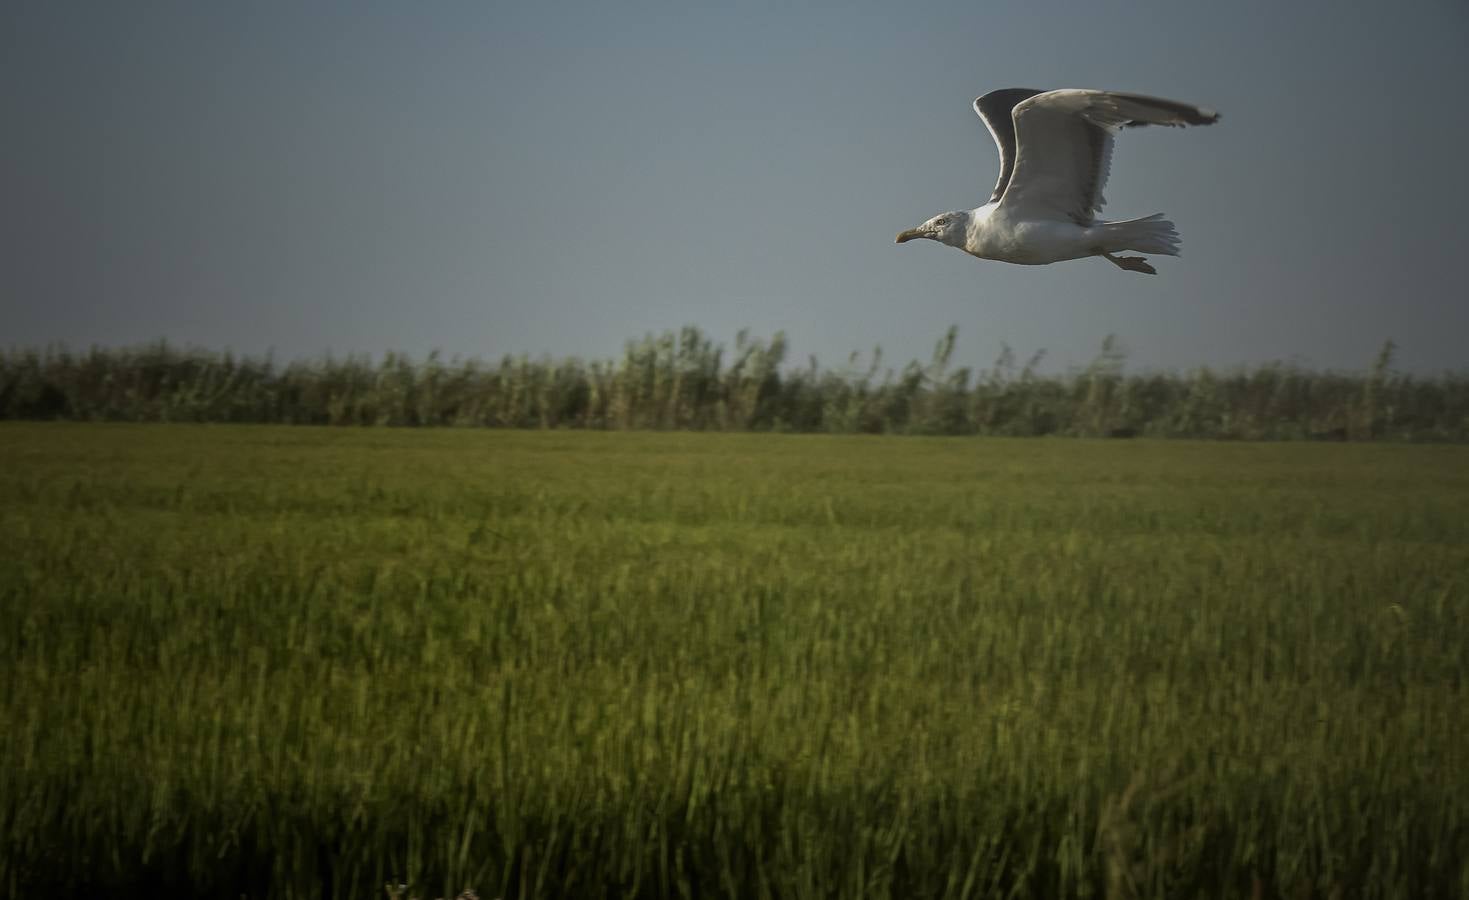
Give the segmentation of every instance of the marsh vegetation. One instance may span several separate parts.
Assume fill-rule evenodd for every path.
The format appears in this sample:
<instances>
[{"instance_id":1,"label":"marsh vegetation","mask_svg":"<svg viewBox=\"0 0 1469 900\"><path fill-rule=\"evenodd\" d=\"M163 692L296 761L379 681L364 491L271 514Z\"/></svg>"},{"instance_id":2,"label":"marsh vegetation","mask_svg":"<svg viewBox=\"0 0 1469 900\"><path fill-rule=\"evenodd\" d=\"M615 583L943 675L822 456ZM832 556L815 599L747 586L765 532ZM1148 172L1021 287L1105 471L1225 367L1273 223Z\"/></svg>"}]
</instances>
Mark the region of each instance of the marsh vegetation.
<instances>
[{"instance_id":1,"label":"marsh vegetation","mask_svg":"<svg viewBox=\"0 0 1469 900\"><path fill-rule=\"evenodd\" d=\"M352 356L287 362L157 344L74 353L62 348L0 352L0 419L421 426L625 430L635 429L932 435L1138 437L1202 439L1469 442L1469 375L1413 376L1394 369L1395 346L1389 340L1360 372L1318 371L1283 363L1221 371L1203 367L1187 372L1128 372L1123 343L1109 336L1089 365L1061 373L1044 371L1041 351L1024 360L1006 346L987 369L954 365L958 331L951 329L937 342L930 360L891 367L878 347L832 369L813 359L793 366L783 334L764 340L741 333L728 349L694 327L628 342L621 359L592 361L507 356L499 360Z\"/></svg>"}]
</instances>

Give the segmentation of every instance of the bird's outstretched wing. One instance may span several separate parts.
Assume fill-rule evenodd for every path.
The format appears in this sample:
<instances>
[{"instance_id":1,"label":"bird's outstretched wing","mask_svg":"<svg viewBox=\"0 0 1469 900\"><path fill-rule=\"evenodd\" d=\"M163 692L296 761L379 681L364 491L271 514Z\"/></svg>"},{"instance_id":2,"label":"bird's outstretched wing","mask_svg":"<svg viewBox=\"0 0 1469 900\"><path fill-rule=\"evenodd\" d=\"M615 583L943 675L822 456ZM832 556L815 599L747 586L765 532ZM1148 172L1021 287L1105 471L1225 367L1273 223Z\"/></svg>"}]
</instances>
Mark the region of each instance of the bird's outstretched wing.
<instances>
[{"instance_id":1,"label":"bird's outstretched wing","mask_svg":"<svg viewBox=\"0 0 1469 900\"><path fill-rule=\"evenodd\" d=\"M1025 88L1008 88L988 93L974 100L973 107L991 134L998 148L1000 159L1000 172L996 185L988 202L995 202L1001 199L1011 178L1016 159L1016 135L1012 112L1017 103L1044 92Z\"/></svg>"},{"instance_id":2,"label":"bird's outstretched wing","mask_svg":"<svg viewBox=\"0 0 1469 900\"><path fill-rule=\"evenodd\" d=\"M1016 148L1014 169L1001 199L1001 206L1025 219L1066 219L1083 225L1092 223L1105 202L1102 193L1109 171L1114 133L1122 127L1153 124L1175 126L1212 124L1219 116L1211 110L1169 100L1133 94L1092 90L1057 90L1039 94L1017 102L1012 111Z\"/></svg>"}]
</instances>

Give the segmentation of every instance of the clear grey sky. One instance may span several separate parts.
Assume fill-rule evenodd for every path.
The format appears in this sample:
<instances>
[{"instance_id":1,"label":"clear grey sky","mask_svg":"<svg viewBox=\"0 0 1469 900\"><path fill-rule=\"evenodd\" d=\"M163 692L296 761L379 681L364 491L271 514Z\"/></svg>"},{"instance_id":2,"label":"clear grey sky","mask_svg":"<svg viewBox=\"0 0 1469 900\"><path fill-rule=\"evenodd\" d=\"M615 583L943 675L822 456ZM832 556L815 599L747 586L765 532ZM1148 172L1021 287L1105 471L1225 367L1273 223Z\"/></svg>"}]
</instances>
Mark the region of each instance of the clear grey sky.
<instances>
[{"instance_id":1,"label":"clear grey sky","mask_svg":"<svg viewBox=\"0 0 1469 900\"><path fill-rule=\"evenodd\" d=\"M131 344L153 339L291 357L352 352L617 356L624 339L693 323L727 344L742 326L763 337L785 329L798 362L811 352L831 366L879 342L892 363L925 357L950 323L960 326L959 363L989 365L1004 340L1023 355L1045 347L1053 370L1088 361L1108 332L1121 336L1136 370L1292 360L1312 367L1362 369L1386 337L1401 344L1400 366L1420 373L1469 369L1469 100L1469 5L1459 0L1384 2L903 3L780 4L592 3L73 3L9 0L0 18L0 346ZM1120 218L1166 211L1183 234L1183 257L1159 260L1156 278L1125 273L1098 259L1027 268L987 262L926 241L895 247L894 234L939 212L985 201L998 169L994 146L968 105L977 94L1005 86L1106 88L1150 93L1220 109L1224 119L1213 128L1131 130L1119 138L1104 215Z\"/></svg>"}]
</instances>

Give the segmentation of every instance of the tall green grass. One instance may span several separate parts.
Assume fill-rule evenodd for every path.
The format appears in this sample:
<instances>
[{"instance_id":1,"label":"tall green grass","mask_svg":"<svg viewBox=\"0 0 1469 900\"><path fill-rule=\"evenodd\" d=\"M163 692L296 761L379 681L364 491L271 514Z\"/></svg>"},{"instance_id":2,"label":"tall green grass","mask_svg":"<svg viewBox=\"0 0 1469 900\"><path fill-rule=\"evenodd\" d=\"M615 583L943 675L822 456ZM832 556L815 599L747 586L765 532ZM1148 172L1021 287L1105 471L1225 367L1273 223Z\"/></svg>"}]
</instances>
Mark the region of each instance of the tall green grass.
<instances>
[{"instance_id":1,"label":"tall green grass","mask_svg":"<svg viewBox=\"0 0 1469 900\"><path fill-rule=\"evenodd\" d=\"M1040 353L1022 365L1007 347L988 371L952 366L958 332L950 328L928 362L885 368L879 347L865 361L855 353L841 368L790 367L784 335L761 341L741 332L730 352L695 328L629 342L622 359L589 362L506 356L497 363L388 354L290 363L177 348L164 343L130 349L95 349L79 354L62 349L0 351L0 419L617 429L634 429L1019 436L1045 435L1469 442L1469 376L1463 373L1417 378L1394 371L1391 341L1362 373L1317 372L1282 364L1223 372L1202 368L1188 373L1127 373L1121 344L1109 337L1090 365L1061 375L1039 375Z\"/></svg>"},{"instance_id":2,"label":"tall green grass","mask_svg":"<svg viewBox=\"0 0 1469 900\"><path fill-rule=\"evenodd\" d=\"M919 439L809 436L14 425L0 427L0 894L380 897L387 883L428 898L472 888L482 897L1078 898L1315 897L1459 898L1469 894L1469 458L1460 447Z\"/></svg>"}]
</instances>

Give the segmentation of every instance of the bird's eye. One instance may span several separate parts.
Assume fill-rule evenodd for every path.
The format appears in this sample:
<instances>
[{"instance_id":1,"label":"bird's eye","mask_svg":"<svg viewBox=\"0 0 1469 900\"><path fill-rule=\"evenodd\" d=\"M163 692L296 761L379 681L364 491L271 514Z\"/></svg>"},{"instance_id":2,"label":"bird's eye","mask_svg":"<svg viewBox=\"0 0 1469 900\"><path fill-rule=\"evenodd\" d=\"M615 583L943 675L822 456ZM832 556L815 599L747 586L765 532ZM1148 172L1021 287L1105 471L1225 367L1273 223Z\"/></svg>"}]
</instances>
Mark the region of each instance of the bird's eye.
<instances>
[{"instance_id":1,"label":"bird's eye","mask_svg":"<svg viewBox=\"0 0 1469 900\"><path fill-rule=\"evenodd\" d=\"M942 217L937 219L935 223L939 228L947 227L949 223L949 219L946 217Z\"/></svg>"}]
</instances>

